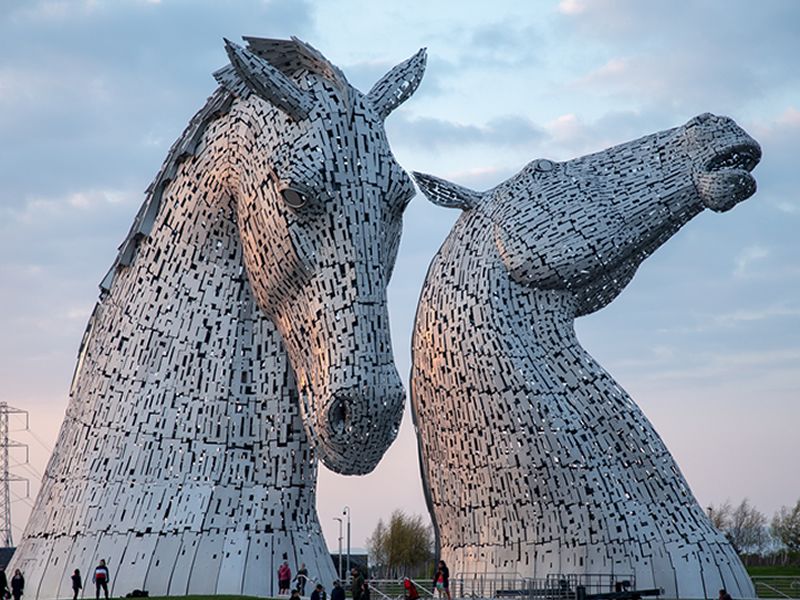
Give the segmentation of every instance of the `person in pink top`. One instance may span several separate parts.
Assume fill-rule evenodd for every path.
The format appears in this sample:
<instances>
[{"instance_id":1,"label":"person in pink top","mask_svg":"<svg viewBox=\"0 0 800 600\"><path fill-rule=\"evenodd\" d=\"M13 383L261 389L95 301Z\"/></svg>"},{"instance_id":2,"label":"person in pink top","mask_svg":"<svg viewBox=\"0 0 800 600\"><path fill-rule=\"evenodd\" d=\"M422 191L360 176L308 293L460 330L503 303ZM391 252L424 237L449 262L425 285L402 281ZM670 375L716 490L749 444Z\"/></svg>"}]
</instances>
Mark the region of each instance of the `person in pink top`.
<instances>
[{"instance_id":1,"label":"person in pink top","mask_svg":"<svg viewBox=\"0 0 800 600\"><path fill-rule=\"evenodd\" d=\"M284 593L288 594L289 592L291 577L291 570L288 561L284 561L278 570L279 595Z\"/></svg>"}]
</instances>

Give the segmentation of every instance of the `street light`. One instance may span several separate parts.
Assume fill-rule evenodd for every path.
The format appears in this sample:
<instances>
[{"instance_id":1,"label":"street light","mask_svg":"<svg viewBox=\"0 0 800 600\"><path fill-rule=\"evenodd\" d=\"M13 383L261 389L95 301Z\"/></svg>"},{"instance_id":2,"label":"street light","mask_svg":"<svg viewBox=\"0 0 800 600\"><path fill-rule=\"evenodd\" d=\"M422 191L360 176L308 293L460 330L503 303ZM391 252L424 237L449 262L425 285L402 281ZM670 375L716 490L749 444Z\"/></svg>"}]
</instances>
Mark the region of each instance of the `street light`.
<instances>
[{"instance_id":1,"label":"street light","mask_svg":"<svg viewBox=\"0 0 800 600\"><path fill-rule=\"evenodd\" d=\"M351 575L350 557L351 555L350 517L350 506L345 506L342 514L347 516L347 557L346 570L348 583Z\"/></svg>"},{"instance_id":2,"label":"street light","mask_svg":"<svg viewBox=\"0 0 800 600\"><path fill-rule=\"evenodd\" d=\"M338 573L340 582L343 578L342 573L342 533L343 519L340 517L334 517L334 520L337 520L339 523L338 551Z\"/></svg>"}]
</instances>

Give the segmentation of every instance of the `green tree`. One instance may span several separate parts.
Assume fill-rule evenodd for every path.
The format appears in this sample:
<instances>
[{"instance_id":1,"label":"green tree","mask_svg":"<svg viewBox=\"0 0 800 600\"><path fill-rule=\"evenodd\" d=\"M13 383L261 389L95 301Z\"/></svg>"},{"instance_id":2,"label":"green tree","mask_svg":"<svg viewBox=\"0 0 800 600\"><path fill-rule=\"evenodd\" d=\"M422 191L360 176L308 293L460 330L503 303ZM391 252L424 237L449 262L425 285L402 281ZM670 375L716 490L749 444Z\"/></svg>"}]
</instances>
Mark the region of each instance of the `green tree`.
<instances>
[{"instance_id":1,"label":"green tree","mask_svg":"<svg viewBox=\"0 0 800 600\"><path fill-rule=\"evenodd\" d=\"M427 574L433 557L433 539L432 528L420 515L408 516L400 510L394 510L386 524L380 519L367 543L373 574L383 578L398 578L404 576L414 577Z\"/></svg>"},{"instance_id":2,"label":"green tree","mask_svg":"<svg viewBox=\"0 0 800 600\"><path fill-rule=\"evenodd\" d=\"M784 506L777 512L772 521L771 526L772 535L781 542L788 552L800 552L800 499L797 504L792 508Z\"/></svg>"}]
</instances>

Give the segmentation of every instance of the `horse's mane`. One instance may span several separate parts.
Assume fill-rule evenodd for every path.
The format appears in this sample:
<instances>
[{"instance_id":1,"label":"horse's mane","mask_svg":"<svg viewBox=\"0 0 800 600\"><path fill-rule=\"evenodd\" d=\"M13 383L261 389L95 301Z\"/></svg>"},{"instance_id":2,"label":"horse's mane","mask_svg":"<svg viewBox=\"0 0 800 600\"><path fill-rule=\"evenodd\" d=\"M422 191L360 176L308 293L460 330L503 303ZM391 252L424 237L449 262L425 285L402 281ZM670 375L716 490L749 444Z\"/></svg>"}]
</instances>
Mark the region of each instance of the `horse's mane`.
<instances>
[{"instance_id":1,"label":"horse's mane","mask_svg":"<svg viewBox=\"0 0 800 600\"><path fill-rule=\"evenodd\" d=\"M232 66L228 65L213 74L221 84L207 100L205 104L193 117L179 138L173 143L161 168L145 192L145 199L135 218L127 235L118 249L118 253L110 269L100 284L101 298L110 291L117 272L133 263L140 243L150 232L159 213L164 189L174 178L181 163L185 160L196 155L206 129L211 122L227 114L235 98L249 93L241 83ZM313 47L294 37L289 40L245 37L249 50L265 60L289 77L294 77L297 73L305 71L314 73L328 80L346 95L350 86L342 72Z\"/></svg>"}]
</instances>

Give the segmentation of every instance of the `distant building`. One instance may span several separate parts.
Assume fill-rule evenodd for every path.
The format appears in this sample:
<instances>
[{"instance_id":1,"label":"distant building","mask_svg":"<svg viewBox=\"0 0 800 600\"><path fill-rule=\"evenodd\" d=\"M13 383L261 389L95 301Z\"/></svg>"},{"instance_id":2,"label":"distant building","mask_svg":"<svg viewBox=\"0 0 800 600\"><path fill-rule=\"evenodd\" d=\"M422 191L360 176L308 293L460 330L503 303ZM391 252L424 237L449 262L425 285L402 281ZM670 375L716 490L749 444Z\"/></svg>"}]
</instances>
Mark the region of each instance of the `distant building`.
<instances>
[{"instance_id":1,"label":"distant building","mask_svg":"<svg viewBox=\"0 0 800 600\"><path fill-rule=\"evenodd\" d=\"M368 553L350 553L350 568L358 568L364 576L369 576L369 566ZM347 557L343 552L342 557L342 566L341 570L339 569L338 552L332 552L331 557L333 561L335 573L343 573L343 579L347 581L347 573L345 572L347 567ZM321 582L325 584L330 582Z\"/></svg>"},{"instance_id":2,"label":"distant building","mask_svg":"<svg viewBox=\"0 0 800 600\"><path fill-rule=\"evenodd\" d=\"M15 551L16 547L0 547L0 568L5 569L8 565Z\"/></svg>"}]
</instances>

